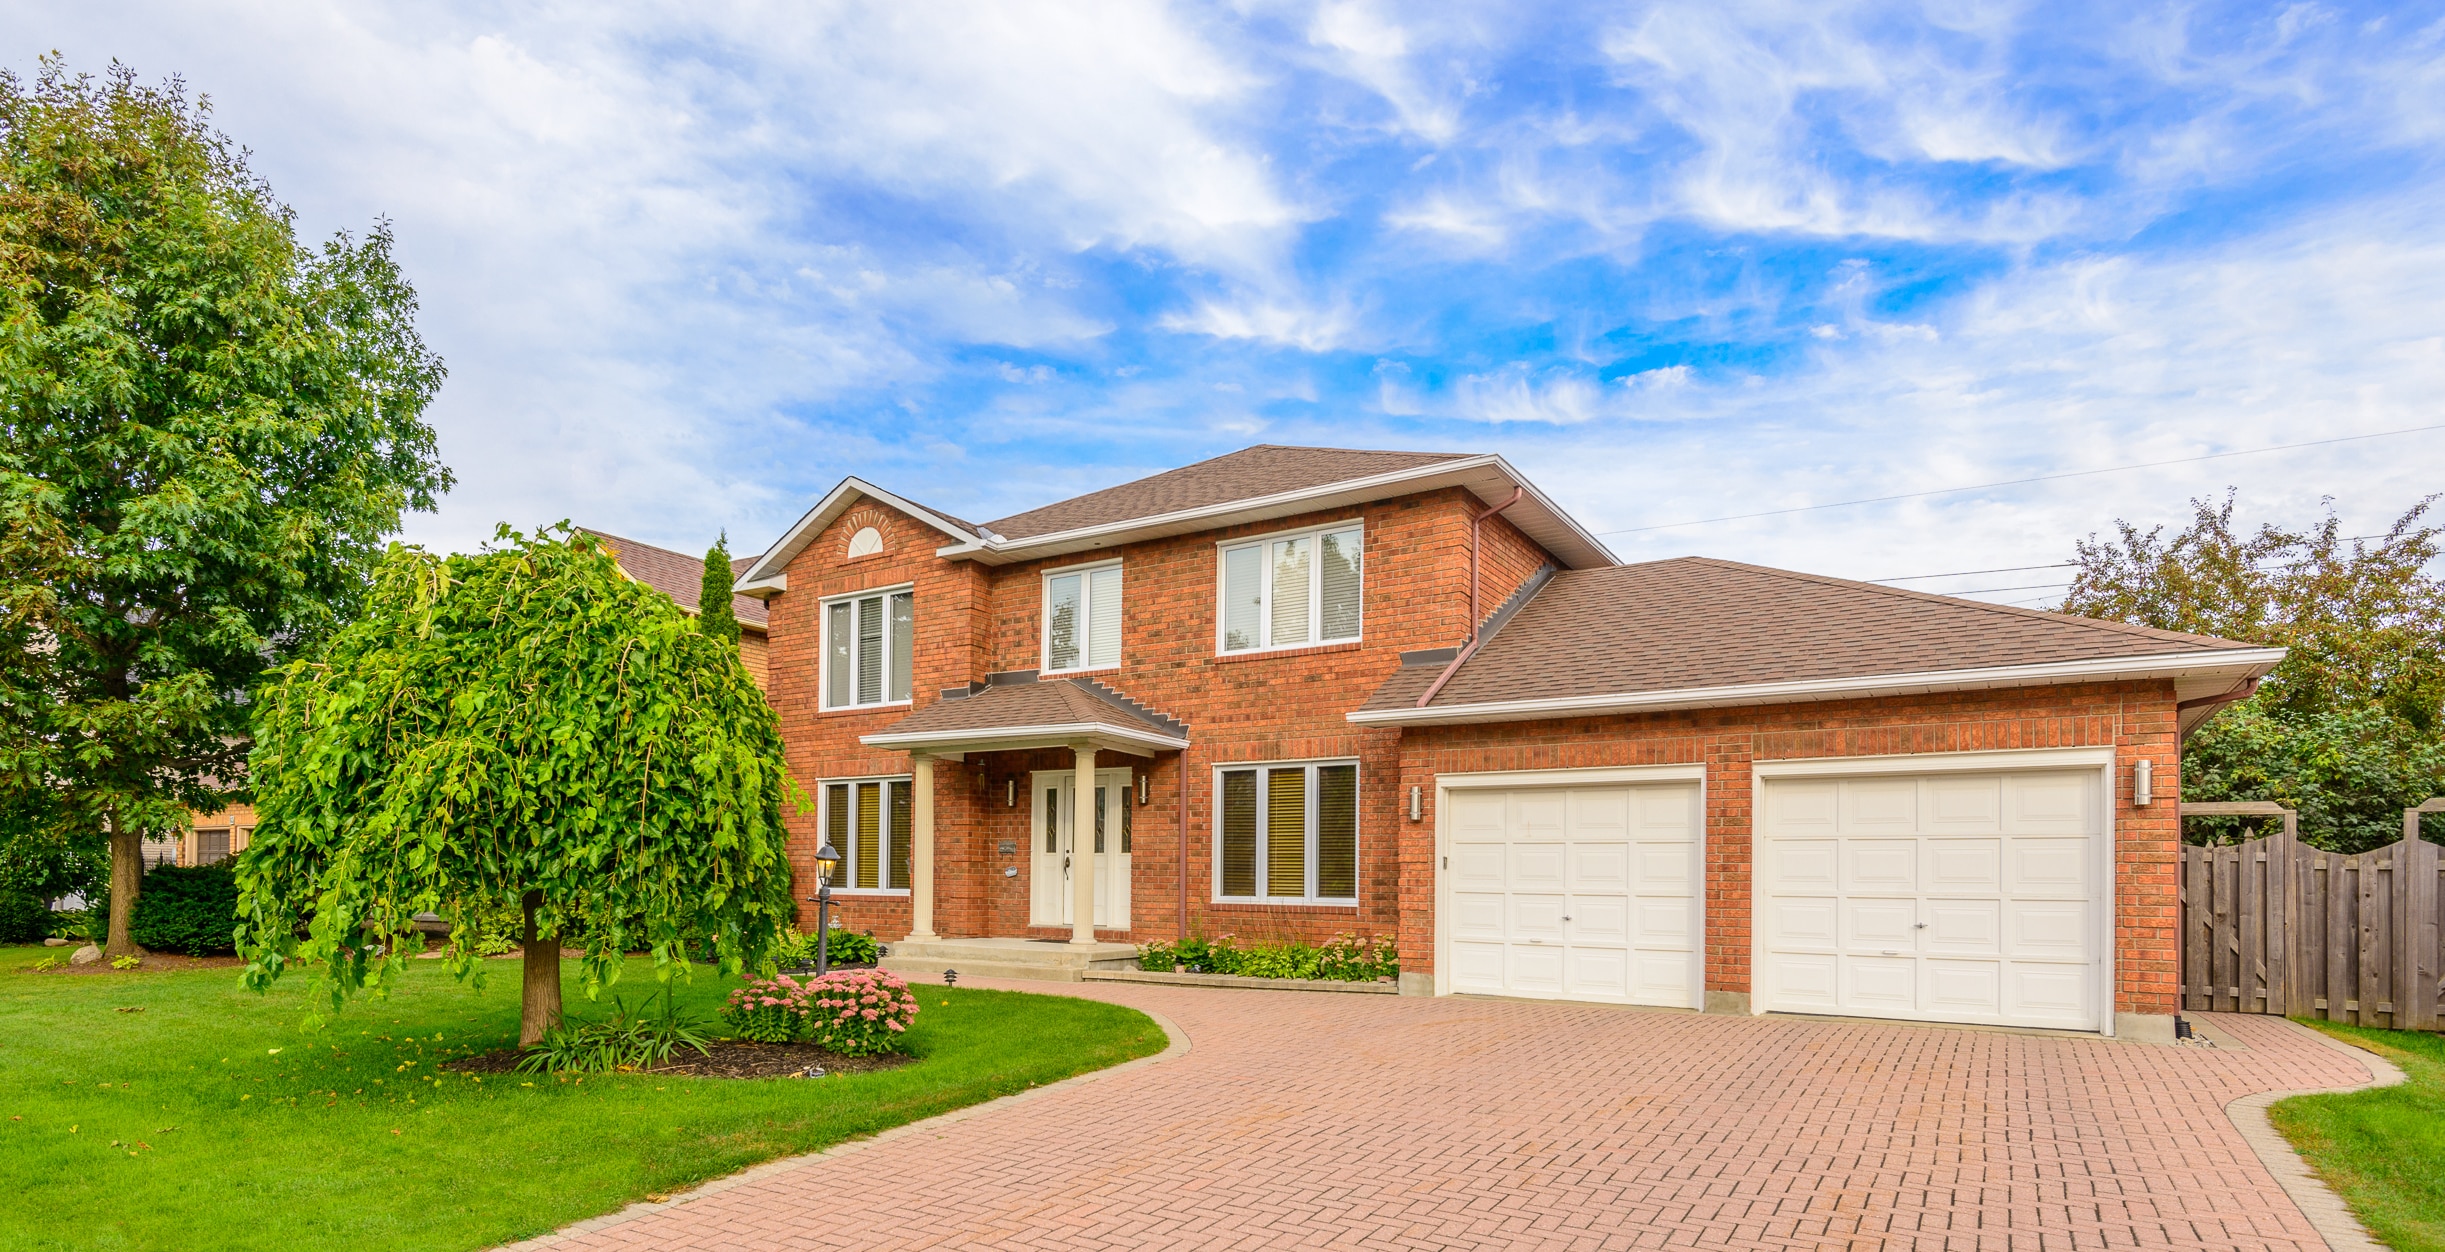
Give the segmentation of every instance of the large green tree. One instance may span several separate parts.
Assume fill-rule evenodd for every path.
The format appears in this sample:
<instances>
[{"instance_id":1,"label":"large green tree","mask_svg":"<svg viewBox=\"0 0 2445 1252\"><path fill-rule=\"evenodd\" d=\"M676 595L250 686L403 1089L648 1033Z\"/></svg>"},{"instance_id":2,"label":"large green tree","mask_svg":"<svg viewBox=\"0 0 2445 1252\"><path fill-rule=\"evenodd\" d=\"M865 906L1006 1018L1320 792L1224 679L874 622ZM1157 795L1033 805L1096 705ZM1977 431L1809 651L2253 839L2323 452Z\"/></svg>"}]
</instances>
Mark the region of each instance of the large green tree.
<instances>
[{"instance_id":1,"label":"large green tree","mask_svg":"<svg viewBox=\"0 0 2445 1252\"><path fill-rule=\"evenodd\" d=\"M2288 648L2288 654L2253 697L2207 723L2186 747L2182 797L2192 800L2274 800L2300 810L2303 836L2319 846L2352 853L2400 838L2400 811L2445 789L2445 581L2432 574L2441 531L2426 520L2435 497L2413 504L2381 534L2349 537L2333 512L2302 530L2263 524L2253 531L2236 525L2234 495L2219 501L2193 500L2190 523L2173 533L2119 521L2110 540L2093 536L2075 545L2078 573L2061 611ZM2239 822L2203 819L2192 822L2194 838L2237 835Z\"/></svg>"},{"instance_id":2,"label":"large green tree","mask_svg":"<svg viewBox=\"0 0 2445 1252\"><path fill-rule=\"evenodd\" d=\"M127 926L141 885L141 840L244 795L250 689L265 671L327 636L359 603L370 570L405 509L429 510L451 483L422 414L444 374L414 329L415 295L395 264L387 227L309 247L297 239L292 215L177 82L147 88L122 66L97 81L47 58L31 84L0 71L0 633L0 799L44 850L108 843L111 953L134 951Z\"/></svg>"},{"instance_id":3,"label":"large green tree","mask_svg":"<svg viewBox=\"0 0 2445 1252\"><path fill-rule=\"evenodd\" d=\"M708 940L724 969L766 966L793 912L781 805L789 792L776 717L731 645L704 633L664 594L625 576L600 542L564 527L527 537L503 529L486 552L442 558L394 545L362 615L315 657L292 662L261 692L252 765L259 824L239 862L241 951L259 988L299 961L318 963L335 1008L353 990L384 987L406 957L416 912L435 912L453 923L448 957L461 977L478 971L475 918L507 906L525 912L523 1042L534 1042L559 1018L562 939L583 943L588 993L617 980L623 951L650 949L664 978L686 967L688 945Z\"/></svg>"}]
</instances>

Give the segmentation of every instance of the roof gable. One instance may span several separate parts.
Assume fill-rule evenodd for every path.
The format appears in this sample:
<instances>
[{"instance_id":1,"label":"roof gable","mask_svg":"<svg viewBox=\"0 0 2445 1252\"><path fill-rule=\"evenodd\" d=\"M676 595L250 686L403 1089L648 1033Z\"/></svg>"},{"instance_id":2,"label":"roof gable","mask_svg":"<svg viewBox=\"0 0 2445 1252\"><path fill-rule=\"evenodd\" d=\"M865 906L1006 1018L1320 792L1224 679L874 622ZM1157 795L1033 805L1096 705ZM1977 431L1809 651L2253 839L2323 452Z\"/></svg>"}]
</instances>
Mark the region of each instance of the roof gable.
<instances>
[{"instance_id":1,"label":"roof gable","mask_svg":"<svg viewBox=\"0 0 2445 1252\"><path fill-rule=\"evenodd\" d=\"M841 515L861 501L870 501L890 508L939 531L955 541L973 542L979 538L977 526L940 511L930 509L852 476L843 479L798 521L739 578L742 594L771 594L786 590L785 570L789 563Z\"/></svg>"},{"instance_id":2,"label":"roof gable","mask_svg":"<svg viewBox=\"0 0 2445 1252\"><path fill-rule=\"evenodd\" d=\"M986 523L983 529L1005 540L1023 540L1059 532L1118 523L1250 500L1461 459L1462 453L1384 451L1259 445Z\"/></svg>"}]
</instances>

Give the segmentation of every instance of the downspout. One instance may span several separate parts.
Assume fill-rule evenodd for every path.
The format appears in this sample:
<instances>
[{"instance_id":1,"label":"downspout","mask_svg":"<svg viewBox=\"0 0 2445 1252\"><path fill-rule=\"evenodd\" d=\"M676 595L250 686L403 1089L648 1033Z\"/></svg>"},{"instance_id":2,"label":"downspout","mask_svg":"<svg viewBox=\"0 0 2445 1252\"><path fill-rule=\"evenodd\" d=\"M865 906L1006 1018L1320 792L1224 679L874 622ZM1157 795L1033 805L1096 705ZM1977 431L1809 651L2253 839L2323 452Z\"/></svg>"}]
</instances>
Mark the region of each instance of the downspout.
<instances>
[{"instance_id":1,"label":"downspout","mask_svg":"<svg viewBox=\"0 0 2445 1252\"><path fill-rule=\"evenodd\" d=\"M1477 649L1482 641L1480 600L1480 551L1482 544L1482 523L1516 504L1524 496L1524 486L1520 486L1504 502L1477 513L1472 520L1470 553L1471 557L1470 635L1467 643L1418 699L1415 707L1425 708Z\"/></svg>"},{"instance_id":2,"label":"downspout","mask_svg":"<svg viewBox=\"0 0 2445 1252\"><path fill-rule=\"evenodd\" d=\"M1180 777L1179 816L1179 920L1177 940L1184 941L1187 936L1187 919L1189 899L1188 847L1189 835L1188 811L1190 794L1189 773L1189 753L1184 747L1179 756Z\"/></svg>"}]
</instances>

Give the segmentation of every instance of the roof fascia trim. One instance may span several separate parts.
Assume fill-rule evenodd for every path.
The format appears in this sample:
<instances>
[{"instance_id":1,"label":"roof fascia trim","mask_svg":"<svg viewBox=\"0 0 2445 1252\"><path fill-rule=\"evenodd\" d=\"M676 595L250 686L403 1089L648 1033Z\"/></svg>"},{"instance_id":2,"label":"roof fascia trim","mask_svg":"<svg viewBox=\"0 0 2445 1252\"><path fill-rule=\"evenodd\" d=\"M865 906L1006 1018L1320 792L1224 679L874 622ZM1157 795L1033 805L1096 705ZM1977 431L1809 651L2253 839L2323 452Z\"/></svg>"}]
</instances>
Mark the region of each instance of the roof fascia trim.
<instances>
[{"instance_id":1,"label":"roof fascia trim","mask_svg":"<svg viewBox=\"0 0 2445 1252\"><path fill-rule=\"evenodd\" d=\"M972 533L926 508L854 476L848 476L828 492L737 580L738 589L771 587L771 594L786 590L785 581L776 581L790 560L812 542L813 536L858 498L872 499L955 537L965 539L973 538Z\"/></svg>"},{"instance_id":2,"label":"roof fascia trim","mask_svg":"<svg viewBox=\"0 0 2445 1252\"><path fill-rule=\"evenodd\" d=\"M1491 468L1501 473L1596 554L1604 565L1620 565L1619 558L1571 515L1559 507L1498 454L1478 454L1290 491L1044 534L1021 540L1007 540L988 534L937 549L937 555L951 559L984 558L991 563L1023 559L1027 551L1185 523L1212 522L1218 525L1235 514L1261 512L1312 500L1395 487L1421 479Z\"/></svg>"},{"instance_id":3,"label":"roof fascia trim","mask_svg":"<svg viewBox=\"0 0 2445 1252\"><path fill-rule=\"evenodd\" d=\"M1612 714L1695 707L1722 707L1906 694L1936 690L2059 684L2089 679L2167 677L2206 670L2270 671L2286 654L2283 648L2254 648L2010 666L1748 684L1404 709L1358 710L1345 715L1348 722L1364 725L1426 725Z\"/></svg>"},{"instance_id":4,"label":"roof fascia trim","mask_svg":"<svg viewBox=\"0 0 2445 1252\"><path fill-rule=\"evenodd\" d=\"M1009 740L1050 740L1065 741L1111 739L1166 750L1185 750L1190 742L1184 737L1174 737L1101 723L1067 723L994 728L968 731L929 731L898 733L886 732L859 737L862 744L875 747L960 750L975 751L994 750L991 746Z\"/></svg>"}]
</instances>

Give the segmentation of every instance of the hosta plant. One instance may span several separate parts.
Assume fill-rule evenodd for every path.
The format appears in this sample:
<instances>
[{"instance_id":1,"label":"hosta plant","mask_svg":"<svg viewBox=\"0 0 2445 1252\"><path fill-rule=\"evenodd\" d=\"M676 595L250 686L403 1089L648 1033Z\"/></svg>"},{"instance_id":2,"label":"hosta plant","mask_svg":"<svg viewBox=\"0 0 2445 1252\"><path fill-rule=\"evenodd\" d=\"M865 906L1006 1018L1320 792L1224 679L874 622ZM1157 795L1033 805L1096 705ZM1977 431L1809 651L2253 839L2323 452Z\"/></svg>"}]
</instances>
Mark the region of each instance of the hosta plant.
<instances>
[{"instance_id":1,"label":"hosta plant","mask_svg":"<svg viewBox=\"0 0 2445 1252\"><path fill-rule=\"evenodd\" d=\"M809 1037L826 1049L846 1055L869 1055L898 1050L919 1009L917 999L901 977L878 969L833 972L808 982Z\"/></svg>"}]
</instances>

